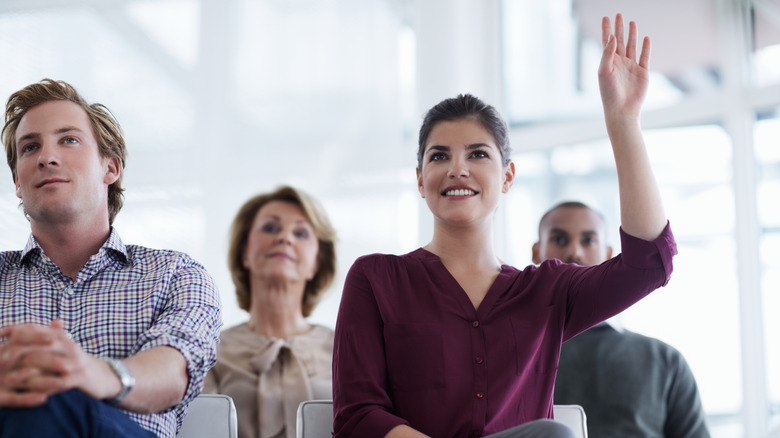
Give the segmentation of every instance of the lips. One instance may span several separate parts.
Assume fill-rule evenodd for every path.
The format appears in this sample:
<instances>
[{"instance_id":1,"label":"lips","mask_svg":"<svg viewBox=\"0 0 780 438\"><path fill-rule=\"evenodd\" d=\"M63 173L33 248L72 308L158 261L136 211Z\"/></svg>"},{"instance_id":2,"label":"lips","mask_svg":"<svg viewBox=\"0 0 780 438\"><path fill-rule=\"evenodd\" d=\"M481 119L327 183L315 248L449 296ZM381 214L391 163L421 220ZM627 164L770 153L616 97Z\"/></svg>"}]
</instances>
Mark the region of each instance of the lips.
<instances>
[{"instance_id":1,"label":"lips","mask_svg":"<svg viewBox=\"0 0 780 438\"><path fill-rule=\"evenodd\" d=\"M294 259L292 256L286 253L282 252L274 252L269 254L268 253L268 258L278 258L293 261Z\"/></svg>"},{"instance_id":2,"label":"lips","mask_svg":"<svg viewBox=\"0 0 780 438\"><path fill-rule=\"evenodd\" d=\"M38 185L37 183L36 188L40 188L47 185L52 184L61 183L65 183L69 182L65 179L59 178L48 178L41 181Z\"/></svg>"}]
</instances>

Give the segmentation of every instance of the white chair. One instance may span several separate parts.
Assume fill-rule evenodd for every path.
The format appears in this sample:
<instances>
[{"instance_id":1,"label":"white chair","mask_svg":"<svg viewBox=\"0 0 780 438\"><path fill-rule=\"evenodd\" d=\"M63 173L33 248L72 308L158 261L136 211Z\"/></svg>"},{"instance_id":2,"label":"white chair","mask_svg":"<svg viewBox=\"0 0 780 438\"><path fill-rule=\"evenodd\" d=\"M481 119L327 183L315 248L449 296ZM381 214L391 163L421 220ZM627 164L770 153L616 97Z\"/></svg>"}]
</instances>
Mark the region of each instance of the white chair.
<instances>
[{"instance_id":1,"label":"white chair","mask_svg":"<svg viewBox=\"0 0 780 438\"><path fill-rule=\"evenodd\" d=\"M565 424L573 430L575 437L580 438L588 438L587 427L587 421L584 409L579 405L554 405L554 419Z\"/></svg>"},{"instance_id":2,"label":"white chair","mask_svg":"<svg viewBox=\"0 0 780 438\"><path fill-rule=\"evenodd\" d=\"M333 415L332 400L313 400L311 401L305 401L300 404L297 413L296 438L331 438ZM587 438L586 416L582 407L578 405L554 405L554 412L555 419L565 424L573 430L576 438Z\"/></svg>"},{"instance_id":3,"label":"white chair","mask_svg":"<svg viewBox=\"0 0 780 438\"><path fill-rule=\"evenodd\" d=\"M297 410L296 433L296 438L332 438L333 411L332 400L311 400L302 402Z\"/></svg>"},{"instance_id":4,"label":"white chair","mask_svg":"<svg viewBox=\"0 0 780 438\"><path fill-rule=\"evenodd\" d=\"M220 394L201 394L189 404L187 413L176 438L237 438L237 420L235 407L231 397Z\"/></svg>"}]
</instances>

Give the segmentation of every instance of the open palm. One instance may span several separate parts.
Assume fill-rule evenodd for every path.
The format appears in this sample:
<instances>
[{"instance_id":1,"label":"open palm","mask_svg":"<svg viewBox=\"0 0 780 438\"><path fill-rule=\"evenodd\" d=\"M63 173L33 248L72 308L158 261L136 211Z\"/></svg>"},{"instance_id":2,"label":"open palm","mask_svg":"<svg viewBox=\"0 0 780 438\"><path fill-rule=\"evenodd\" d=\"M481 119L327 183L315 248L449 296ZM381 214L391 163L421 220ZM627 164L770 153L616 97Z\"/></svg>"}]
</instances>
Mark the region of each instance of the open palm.
<instances>
[{"instance_id":1,"label":"open palm","mask_svg":"<svg viewBox=\"0 0 780 438\"><path fill-rule=\"evenodd\" d=\"M615 20L615 28L613 34L609 17L602 18L602 39L604 50L598 72L601 95L606 117L638 117L642 103L648 87L649 77L650 39L645 36L638 60L636 51L637 35L637 26L633 21L629 23L628 41L624 41L624 26L622 14L617 14Z\"/></svg>"}]
</instances>

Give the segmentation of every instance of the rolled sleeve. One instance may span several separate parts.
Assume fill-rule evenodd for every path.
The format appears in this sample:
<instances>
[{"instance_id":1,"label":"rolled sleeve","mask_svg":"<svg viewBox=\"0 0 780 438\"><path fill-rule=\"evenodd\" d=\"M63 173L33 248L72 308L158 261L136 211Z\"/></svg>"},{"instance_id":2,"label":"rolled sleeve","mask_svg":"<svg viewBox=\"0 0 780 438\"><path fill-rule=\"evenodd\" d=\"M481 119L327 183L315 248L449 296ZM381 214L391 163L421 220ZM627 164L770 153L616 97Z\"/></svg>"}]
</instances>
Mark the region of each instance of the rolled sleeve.
<instances>
[{"instance_id":1,"label":"rolled sleeve","mask_svg":"<svg viewBox=\"0 0 780 438\"><path fill-rule=\"evenodd\" d=\"M204 268L195 262L186 258L179 265L171 279L169 290L166 296L167 301L161 314L153 323L138 339L134 353L161 346L166 346L177 349L186 359L189 382L183 399L179 406L185 405L198 396L201 391L206 373L216 364L216 349L219 339L219 330L222 325L219 295L214 281Z\"/></svg>"},{"instance_id":2,"label":"rolled sleeve","mask_svg":"<svg viewBox=\"0 0 780 438\"><path fill-rule=\"evenodd\" d=\"M622 255L625 263L632 268L641 269L652 269L663 268L666 277L661 286L665 286L668 282L671 276L673 269L673 258L677 253L677 246L668 220L666 226L658 237L651 241L644 240L630 235L626 233L620 227L620 234L622 249Z\"/></svg>"}]
</instances>

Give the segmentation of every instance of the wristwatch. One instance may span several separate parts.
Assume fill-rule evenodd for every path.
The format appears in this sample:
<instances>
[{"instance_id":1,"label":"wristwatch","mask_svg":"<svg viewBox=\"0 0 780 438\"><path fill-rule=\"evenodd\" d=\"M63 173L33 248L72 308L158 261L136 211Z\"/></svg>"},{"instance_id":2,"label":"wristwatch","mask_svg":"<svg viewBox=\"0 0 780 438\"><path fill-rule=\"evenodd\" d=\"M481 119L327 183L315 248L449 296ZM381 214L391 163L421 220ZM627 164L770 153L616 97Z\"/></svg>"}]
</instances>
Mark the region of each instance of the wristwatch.
<instances>
[{"instance_id":1,"label":"wristwatch","mask_svg":"<svg viewBox=\"0 0 780 438\"><path fill-rule=\"evenodd\" d=\"M122 386L120 393L115 397L111 399L107 399L106 401L112 404L118 404L124 399L135 385L135 379L126 365L122 361L108 358L103 358L103 359L115 373L119 379Z\"/></svg>"}]
</instances>

